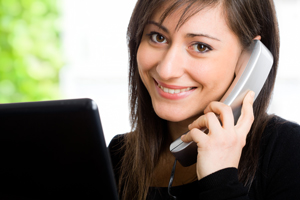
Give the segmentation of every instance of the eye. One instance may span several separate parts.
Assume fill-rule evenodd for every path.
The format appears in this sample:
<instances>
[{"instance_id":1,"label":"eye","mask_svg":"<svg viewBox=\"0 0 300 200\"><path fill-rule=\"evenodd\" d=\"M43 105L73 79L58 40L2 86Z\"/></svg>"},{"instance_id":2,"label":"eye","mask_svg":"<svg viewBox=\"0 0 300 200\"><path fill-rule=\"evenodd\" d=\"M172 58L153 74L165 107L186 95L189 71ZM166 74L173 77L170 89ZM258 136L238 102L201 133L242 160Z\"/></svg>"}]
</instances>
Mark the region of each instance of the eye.
<instances>
[{"instance_id":1,"label":"eye","mask_svg":"<svg viewBox=\"0 0 300 200\"><path fill-rule=\"evenodd\" d=\"M153 32L149 34L146 35L150 35L149 36L151 40L152 41L156 43L167 43L167 42L166 38L162 35L158 33Z\"/></svg>"},{"instance_id":2,"label":"eye","mask_svg":"<svg viewBox=\"0 0 300 200\"><path fill-rule=\"evenodd\" d=\"M191 50L193 50L200 53L205 53L213 49L209 47L209 46L202 43L195 43L197 44L193 44L191 48L193 49Z\"/></svg>"}]
</instances>

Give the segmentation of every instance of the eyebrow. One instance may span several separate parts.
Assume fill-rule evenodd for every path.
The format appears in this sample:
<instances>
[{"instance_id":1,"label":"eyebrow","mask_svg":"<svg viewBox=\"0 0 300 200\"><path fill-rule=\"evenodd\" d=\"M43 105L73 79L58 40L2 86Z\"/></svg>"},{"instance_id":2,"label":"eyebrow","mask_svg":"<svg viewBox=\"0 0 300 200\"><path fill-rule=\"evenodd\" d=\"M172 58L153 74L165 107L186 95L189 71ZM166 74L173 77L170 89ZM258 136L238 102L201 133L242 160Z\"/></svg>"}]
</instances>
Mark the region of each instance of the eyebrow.
<instances>
[{"instance_id":1,"label":"eyebrow","mask_svg":"<svg viewBox=\"0 0 300 200\"><path fill-rule=\"evenodd\" d=\"M167 28L159 23L158 23L154 21L148 21L147 24L151 24L155 25L161 29L165 32L169 34L169 32Z\"/></svg>"},{"instance_id":2,"label":"eyebrow","mask_svg":"<svg viewBox=\"0 0 300 200\"><path fill-rule=\"evenodd\" d=\"M188 37L192 38L195 37L206 37L214 40L221 41L221 40L215 37L211 36L207 34L203 34L201 33L197 34L191 33L189 33L185 36ZM163 30L165 32L169 34L169 30L164 26L159 23L158 23L154 21L148 21L147 24L152 24Z\"/></svg>"},{"instance_id":3,"label":"eyebrow","mask_svg":"<svg viewBox=\"0 0 300 200\"><path fill-rule=\"evenodd\" d=\"M186 37L191 37L189 38L198 37L206 37L214 40L221 41L221 40L212 36L205 34L200 34L202 33L197 34L189 33L189 35L188 33Z\"/></svg>"}]
</instances>

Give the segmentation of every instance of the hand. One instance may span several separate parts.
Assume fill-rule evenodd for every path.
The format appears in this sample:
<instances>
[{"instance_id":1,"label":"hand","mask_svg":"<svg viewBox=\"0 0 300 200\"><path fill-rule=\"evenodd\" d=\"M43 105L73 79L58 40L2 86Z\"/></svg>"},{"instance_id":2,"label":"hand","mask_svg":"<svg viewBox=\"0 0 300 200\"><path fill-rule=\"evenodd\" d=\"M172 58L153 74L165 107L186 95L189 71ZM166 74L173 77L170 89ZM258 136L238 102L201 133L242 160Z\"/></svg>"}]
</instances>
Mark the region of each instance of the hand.
<instances>
[{"instance_id":1,"label":"hand","mask_svg":"<svg viewBox=\"0 0 300 200\"><path fill-rule=\"evenodd\" d=\"M188 126L189 132L181 137L182 141L187 142L193 141L198 145L197 167L196 167L198 179L199 180L204 177L217 171L225 168L232 167L238 168L242 150L246 143L246 138L254 120L253 108L254 92L250 90L244 98L242 107L241 114L236 125L234 127L234 119L231 107L219 102L211 102L204 111L204 115L201 116ZM198 129L206 127L210 131L206 134ZM220 118L220 122L217 116L218 114Z\"/></svg>"}]
</instances>

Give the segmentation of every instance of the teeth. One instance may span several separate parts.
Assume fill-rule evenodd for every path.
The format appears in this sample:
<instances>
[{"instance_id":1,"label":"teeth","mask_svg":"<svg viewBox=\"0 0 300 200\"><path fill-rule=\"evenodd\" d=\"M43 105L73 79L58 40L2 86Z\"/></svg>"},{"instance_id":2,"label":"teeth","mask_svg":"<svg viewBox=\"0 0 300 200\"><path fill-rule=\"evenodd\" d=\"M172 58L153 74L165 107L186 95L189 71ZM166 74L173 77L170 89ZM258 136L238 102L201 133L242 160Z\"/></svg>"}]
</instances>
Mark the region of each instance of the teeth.
<instances>
[{"instance_id":1,"label":"teeth","mask_svg":"<svg viewBox=\"0 0 300 200\"><path fill-rule=\"evenodd\" d=\"M158 84L158 87L162 89L163 91L167 93L174 94L175 93L176 94L188 91L192 89L192 87L181 89L172 89L166 88Z\"/></svg>"}]
</instances>

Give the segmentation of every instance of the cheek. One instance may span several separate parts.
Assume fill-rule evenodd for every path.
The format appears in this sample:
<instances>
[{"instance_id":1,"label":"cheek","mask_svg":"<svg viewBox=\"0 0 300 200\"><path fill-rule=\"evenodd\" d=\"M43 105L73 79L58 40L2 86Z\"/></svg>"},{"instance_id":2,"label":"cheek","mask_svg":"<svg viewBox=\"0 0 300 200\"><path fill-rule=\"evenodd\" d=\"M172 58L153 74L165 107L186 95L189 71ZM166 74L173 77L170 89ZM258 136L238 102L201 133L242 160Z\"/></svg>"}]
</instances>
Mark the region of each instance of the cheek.
<instances>
[{"instance_id":1,"label":"cheek","mask_svg":"<svg viewBox=\"0 0 300 200\"><path fill-rule=\"evenodd\" d=\"M149 76L149 72L155 65L153 57L153 55L146 44L142 41L138 49L137 54L137 58L136 56L137 61L138 69L141 79L148 91L150 90L149 85L151 81L151 77Z\"/></svg>"},{"instance_id":2,"label":"cheek","mask_svg":"<svg viewBox=\"0 0 300 200\"><path fill-rule=\"evenodd\" d=\"M151 69L154 63L153 54L149 49L148 47L147 49L147 44L144 44L146 43L142 41L138 49L137 56L137 62L139 69L140 73L142 71L147 71Z\"/></svg>"},{"instance_id":3,"label":"cheek","mask_svg":"<svg viewBox=\"0 0 300 200\"><path fill-rule=\"evenodd\" d=\"M199 64L195 67L190 68L192 69L190 74L193 79L202 85L203 89L206 89L212 91L226 90L226 89L232 81L234 76L235 64L236 63L231 60L225 60L220 58L213 60L208 60ZM195 66L195 62L194 65L192 66Z\"/></svg>"},{"instance_id":4,"label":"cheek","mask_svg":"<svg viewBox=\"0 0 300 200\"><path fill-rule=\"evenodd\" d=\"M147 71L148 66L147 65L147 61L145 60L147 57L147 53L145 51L145 47L144 49L142 44L140 44L140 45L137 52L137 58L136 58L137 60L138 70L141 78L145 85L144 74L144 72Z\"/></svg>"}]
</instances>

